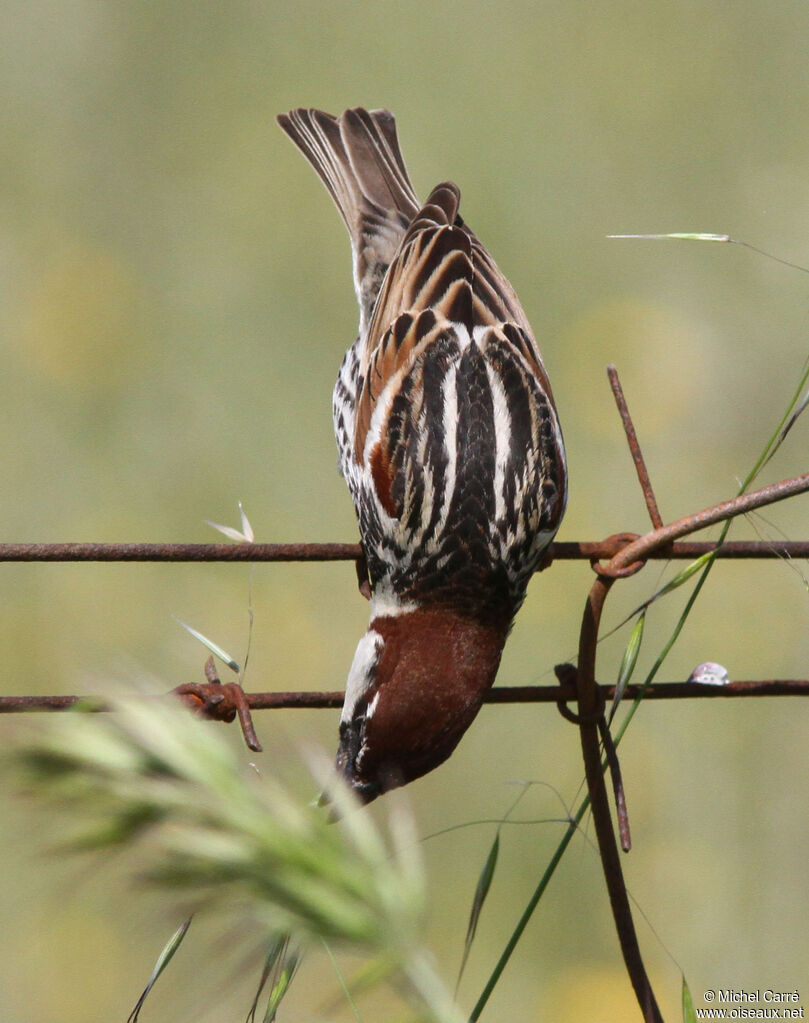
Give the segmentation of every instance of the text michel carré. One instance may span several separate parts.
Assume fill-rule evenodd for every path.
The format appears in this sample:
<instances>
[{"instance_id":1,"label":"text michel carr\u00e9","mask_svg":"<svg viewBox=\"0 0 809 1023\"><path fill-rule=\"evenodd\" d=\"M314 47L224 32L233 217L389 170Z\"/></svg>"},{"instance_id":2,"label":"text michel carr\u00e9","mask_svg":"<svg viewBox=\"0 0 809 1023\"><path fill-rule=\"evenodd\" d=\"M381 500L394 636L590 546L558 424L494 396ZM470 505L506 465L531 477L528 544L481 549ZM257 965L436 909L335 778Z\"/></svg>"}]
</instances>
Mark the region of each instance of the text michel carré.
<instances>
[{"instance_id":1,"label":"text michel carr\u00e9","mask_svg":"<svg viewBox=\"0 0 809 1023\"><path fill-rule=\"evenodd\" d=\"M716 999L720 1002L750 1002L754 1003L761 1002L798 1002L800 998L798 991L788 992L780 992L769 989L762 991L758 989L752 990L718 989Z\"/></svg>"}]
</instances>

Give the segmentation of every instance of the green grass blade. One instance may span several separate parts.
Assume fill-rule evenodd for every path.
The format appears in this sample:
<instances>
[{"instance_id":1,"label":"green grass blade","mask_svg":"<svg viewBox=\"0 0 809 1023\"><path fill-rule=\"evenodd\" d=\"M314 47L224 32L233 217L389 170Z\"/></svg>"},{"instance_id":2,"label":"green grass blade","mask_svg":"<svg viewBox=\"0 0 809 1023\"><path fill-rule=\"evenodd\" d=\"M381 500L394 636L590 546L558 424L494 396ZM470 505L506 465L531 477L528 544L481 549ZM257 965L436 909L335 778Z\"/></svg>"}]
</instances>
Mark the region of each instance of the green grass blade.
<instances>
[{"instance_id":1,"label":"green grass blade","mask_svg":"<svg viewBox=\"0 0 809 1023\"><path fill-rule=\"evenodd\" d=\"M709 551L699 557L685 567L670 580L650 598L649 603L656 600L662 596L667 594L678 588L682 585L715 558L715 551Z\"/></svg>"},{"instance_id":2,"label":"green grass blade","mask_svg":"<svg viewBox=\"0 0 809 1023\"><path fill-rule=\"evenodd\" d=\"M639 617L624 651L609 717L610 724L625 693L626 688L633 674L642 642L646 612L645 607Z\"/></svg>"},{"instance_id":3,"label":"green grass blade","mask_svg":"<svg viewBox=\"0 0 809 1023\"><path fill-rule=\"evenodd\" d=\"M792 407L795 408L783 424L765 460L765 463L770 461L785 440L787 436L794 426L801 415L809 404L809 390L803 397L798 405L793 399Z\"/></svg>"},{"instance_id":4,"label":"green grass blade","mask_svg":"<svg viewBox=\"0 0 809 1023\"><path fill-rule=\"evenodd\" d=\"M696 1023L696 1016L692 998L685 976L683 974L682 981L682 1001L683 1023Z\"/></svg>"},{"instance_id":5,"label":"green grass blade","mask_svg":"<svg viewBox=\"0 0 809 1023\"><path fill-rule=\"evenodd\" d=\"M786 435L786 429L789 422L800 402L809 382L809 361L803 371L796 389L782 417L768 441L758 459L740 487L739 493L743 493L747 489L763 467L776 452Z\"/></svg>"},{"instance_id":6,"label":"green grass blade","mask_svg":"<svg viewBox=\"0 0 809 1023\"><path fill-rule=\"evenodd\" d=\"M699 557L684 568L673 578L639 605L616 625L602 635L600 639L608 638L617 632L637 615L644 614L648 608L663 596L676 589L687 581L715 557L715 551L709 551Z\"/></svg>"},{"instance_id":7,"label":"green grass blade","mask_svg":"<svg viewBox=\"0 0 809 1023\"><path fill-rule=\"evenodd\" d=\"M607 239L653 240L669 240L700 241L726 243L731 243L735 240L728 235L724 234L706 233L675 232L671 233L629 234L608 234Z\"/></svg>"},{"instance_id":8,"label":"green grass blade","mask_svg":"<svg viewBox=\"0 0 809 1023\"><path fill-rule=\"evenodd\" d=\"M538 884L496 964L494 969L469 1017L469 1023L477 1023L482 1012L545 891L571 840L578 829L582 820L590 805L589 796L585 796L575 815L570 821L564 835L542 875Z\"/></svg>"},{"instance_id":9,"label":"green grass blade","mask_svg":"<svg viewBox=\"0 0 809 1023\"><path fill-rule=\"evenodd\" d=\"M273 977L273 984L264 1018L263 1023L274 1023L278 1009L291 984L300 962L300 955L294 951L285 951L283 956Z\"/></svg>"},{"instance_id":10,"label":"green grass blade","mask_svg":"<svg viewBox=\"0 0 809 1023\"><path fill-rule=\"evenodd\" d=\"M734 238L726 234L721 234L701 232L673 232L671 233L632 234L610 234L605 237L609 239L654 240L677 240L733 244L745 248L780 264L809 274L809 268L773 254L757 247L746 241Z\"/></svg>"},{"instance_id":11,"label":"green grass blade","mask_svg":"<svg viewBox=\"0 0 809 1023\"><path fill-rule=\"evenodd\" d=\"M127 1023L137 1023L140 1011L158 978L166 968L185 937L191 923L192 917L188 917L178 928L163 948L156 961L151 975L131 1014L127 1019Z\"/></svg>"},{"instance_id":12,"label":"green grass blade","mask_svg":"<svg viewBox=\"0 0 809 1023\"><path fill-rule=\"evenodd\" d=\"M247 1023L254 1023L259 1001L264 990L271 979L287 949L289 942L289 934L284 934L274 938L267 953L255 997L247 1017Z\"/></svg>"},{"instance_id":13,"label":"green grass blade","mask_svg":"<svg viewBox=\"0 0 809 1023\"><path fill-rule=\"evenodd\" d=\"M239 664L224 650L197 630L181 620L176 619L186 630L203 644L212 654L218 658L237 674L241 671Z\"/></svg>"},{"instance_id":14,"label":"green grass blade","mask_svg":"<svg viewBox=\"0 0 809 1023\"><path fill-rule=\"evenodd\" d=\"M500 833L498 829L480 875L478 881L472 905L465 938L464 949L456 983L456 994L466 965L476 933L478 923L482 909L488 895L498 860Z\"/></svg>"},{"instance_id":15,"label":"green grass blade","mask_svg":"<svg viewBox=\"0 0 809 1023\"><path fill-rule=\"evenodd\" d=\"M322 943L337 977L344 995L352 1011L357 1023L362 1023L362 1018L355 1001L354 994L347 983L344 976L328 943L324 941ZM389 967L385 967L382 974L372 979L371 984L374 985L381 976L386 976L389 971ZM369 965L373 968L379 969L379 963L375 961ZM356 993L356 985L354 989Z\"/></svg>"}]
</instances>

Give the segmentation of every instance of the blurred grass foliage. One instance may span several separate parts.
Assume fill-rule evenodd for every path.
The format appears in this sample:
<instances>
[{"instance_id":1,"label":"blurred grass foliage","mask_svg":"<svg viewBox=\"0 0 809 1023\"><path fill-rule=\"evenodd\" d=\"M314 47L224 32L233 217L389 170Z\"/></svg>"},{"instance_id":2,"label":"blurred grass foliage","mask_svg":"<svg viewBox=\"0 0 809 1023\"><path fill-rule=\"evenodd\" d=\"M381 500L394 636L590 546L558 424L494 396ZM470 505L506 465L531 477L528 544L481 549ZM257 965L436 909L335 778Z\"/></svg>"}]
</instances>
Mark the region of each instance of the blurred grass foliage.
<instances>
[{"instance_id":1,"label":"blurred grass foliage","mask_svg":"<svg viewBox=\"0 0 809 1023\"><path fill-rule=\"evenodd\" d=\"M665 519L730 496L788 401L808 348L809 278L736 247L605 240L615 232L722 231L807 265L809 65L805 58L809 11L799 0L736 3L487 4L217 3L10 2L0 8L0 391L0 518L4 540L217 540L204 520L235 524L241 499L260 541L354 538L354 512L336 469L329 392L356 323L347 240L325 193L272 121L292 105L386 105L396 113L406 159L419 193L450 176L463 188L462 211L517 288L544 352L562 417L570 462L572 499L560 539L595 539L648 522L603 373L607 361L617 362ZM788 700L644 706L620 752L636 847L626 865L631 890L686 974L696 999L707 986L800 986L809 956L804 873L808 708ZM172 618L188 621L243 660L250 570L237 566L0 565L3 692L84 692L99 679L156 676L169 685L200 677L204 655ZM15 1023L123 1019L175 921L100 864L101 884L39 856L38 824L10 793L3 796L0 1016ZM489 1006L490 1018L580 1020L584 1011L565 990L611 992L587 1019L617 1019L612 992L631 1004L594 853L583 843L565 862ZM257 688L338 688L368 616L349 565L255 567L251 574L256 625L246 685ZM486 709L450 762L411 788L420 833L503 813L513 797L508 778L543 778L572 800L581 779L577 735L550 708ZM684 677L706 658L727 665L731 678L805 677L809 640L805 583L785 565L719 564L669 664L666 678ZM560 563L534 582L503 659L502 682L549 681L552 665L574 654L589 566ZM504 826L498 868L463 979L461 1001L471 1005L558 839L558 824ZM431 908L429 940L449 978L457 972L472 894L493 833L482 825L425 843ZM185 944L150 1006L150 1021L184 1019L193 988L199 1023L241 1012L253 980L230 963L194 961ZM336 714L280 711L256 722L274 769L293 771L297 742L334 747ZM334 975L326 959L305 963L284 1007L313 1018ZM805 497L732 531L732 536L808 536ZM667 1012L678 1014L680 973L642 924L641 938ZM663 582L653 564L611 594L605 627L619 620ZM685 598L675 594L649 616L636 673L647 670ZM808 421L804 416L761 482L805 471ZM560 815L557 801L537 787L520 806L527 818ZM602 644L599 677L616 675L627 632ZM82 928L70 911L74 891L82 898ZM328 1018L353 1018L343 1002ZM371 1000L370 1019L391 1010ZM2 720L5 737L23 722Z\"/></svg>"},{"instance_id":2,"label":"blurred grass foliage","mask_svg":"<svg viewBox=\"0 0 809 1023\"><path fill-rule=\"evenodd\" d=\"M41 801L63 828L56 847L63 853L128 853L140 879L162 887L170 906L185 898L193 913L219 910L236 918L245 944L293 943L297 951L330 943L357 948L375 959L382 976L397 979L410 1003L431 1023L459 1023L462 1019L432 968L420 936L425 903L425 886L418 843L410 815L394 801L384 838L322 758L310 768L328 796L328 810L287 789L276 778L239 764L222 730L194 718L173 698L151 699L140 697L116 700L108 714L75 712L51 717L13 752L8 774L26 795Z\"/></svg>"}]
</instances>

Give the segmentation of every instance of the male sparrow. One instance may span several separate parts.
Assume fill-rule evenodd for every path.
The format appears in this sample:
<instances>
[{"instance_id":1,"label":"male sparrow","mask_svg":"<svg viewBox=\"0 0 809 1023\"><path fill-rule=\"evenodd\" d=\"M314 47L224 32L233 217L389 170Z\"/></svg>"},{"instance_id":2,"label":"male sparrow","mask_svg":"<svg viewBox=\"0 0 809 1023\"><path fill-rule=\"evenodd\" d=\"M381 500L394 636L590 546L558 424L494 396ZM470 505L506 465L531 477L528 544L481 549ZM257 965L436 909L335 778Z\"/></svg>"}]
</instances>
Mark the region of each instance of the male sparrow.
<instances>
[{"instance_id":1,"label":"male sparrow","mask_svg":"<svg viewBox=\"0 0 809 1023\"><path fill-rule=\"evenodd\" d=\"M460 190L450 181L437 185L422 206L416 198L400 151L394 119L388 111L357 108L336 117L314 109L298 109L277 118L280 125L315 169L335 202L351 236L355 287L360 309L359 336L344 357L333 393L333 412L340 466L356 509L370 587L370 623L348 673L336 766L363 802L426 773L448 758L476 715L495 677L509 629L542 554L558 529L566 503L566 462L562 437L549 381L527 319L511 286L459 214Z\"/></svg>"}]
</instances>

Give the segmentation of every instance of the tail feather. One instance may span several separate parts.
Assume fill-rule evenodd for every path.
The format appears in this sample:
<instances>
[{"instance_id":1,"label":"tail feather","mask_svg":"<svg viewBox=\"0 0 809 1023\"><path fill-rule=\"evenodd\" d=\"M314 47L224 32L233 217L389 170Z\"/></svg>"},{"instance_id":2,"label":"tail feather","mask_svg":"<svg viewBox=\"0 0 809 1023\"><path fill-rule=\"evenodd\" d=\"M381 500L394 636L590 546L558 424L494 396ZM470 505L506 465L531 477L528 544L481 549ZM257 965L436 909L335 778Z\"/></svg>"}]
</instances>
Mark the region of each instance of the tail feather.
<instances>
[{"instance_id":1,"label":"tail feather","mask_svg":"<svg viewBox=\"0 0 809 1023\"><path fill-rule=\"evenodd\" d=\"M394 117L386 110L369 111L359 108L346 111L338 118L315 109L297 109L278 116L278 123L316 171L331 195L349 231L354 258L354 280L361 313L360 333L364 333L385 273L397 250L407 227L419 208L399 146Z\"/></svg>"}]
</instances>

